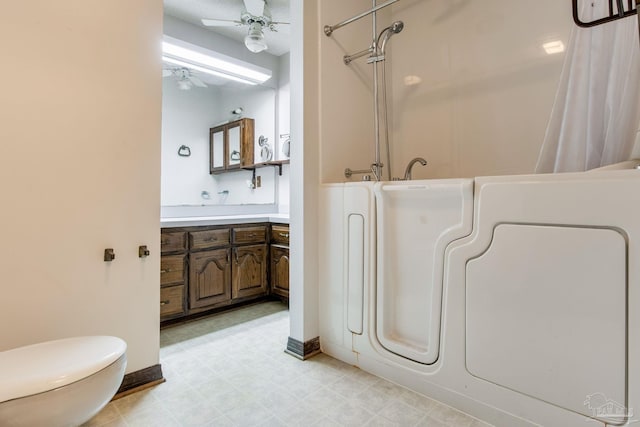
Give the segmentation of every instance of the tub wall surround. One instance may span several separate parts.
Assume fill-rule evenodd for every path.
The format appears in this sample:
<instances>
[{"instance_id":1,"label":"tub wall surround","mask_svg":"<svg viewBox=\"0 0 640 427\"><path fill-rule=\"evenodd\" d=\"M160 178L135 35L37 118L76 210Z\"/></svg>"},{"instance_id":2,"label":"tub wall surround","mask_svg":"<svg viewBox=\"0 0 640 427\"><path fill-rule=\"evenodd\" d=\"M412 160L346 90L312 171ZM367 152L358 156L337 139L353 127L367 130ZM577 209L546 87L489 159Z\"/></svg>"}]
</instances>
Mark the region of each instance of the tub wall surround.
<instances>
[{"instance_id":1,"label":"tub wall surround","mask_svg":"<svg viewBox=\"0 0 640 427\"><path fill-rule=\"evenodd\" d=\"M549 118L562 68L564 52L548 55L541 45L553 40L567 41L572 22L570 1L544 0L533 10L524 3L490 0L486 2L401 1L385 9L378 16L379 31L397 19L405 22L404 30L394 38L387 62L392 144L391 152L394 175L399 177L410 159L420 155L429 161L427 168L416 168L414 178L456 178L533 172ZM345 67L342 56L365 49L371 41L371 18L365 18L338 30L330 37L320 36L320 84L322 96L319 102L322 140L321 155L321 176L324 183L344 181L344 168L365 169L373 162L372 69L363 57ZM338 0L321 1L319 25L333 24L370 8L372 2L364 0L345 3Z\"/></svg>"},{"instance_id":2,"label":"tub wall surround","mask_svg":"<svg viewBox=\"0 0 640 427\"><path fill-rule=\"evenodd\" d=\"M71 336L114 335L127 341L128 373L158 364L159 332L159 244L161 89L160 41L162 36L162 1L146 0L138 2L73 3L55 4L46 1L7 4L0 19L0 44L7 58L20 65L20 75L29 85L7 85L0 102L0 139L7 142L0 163L3 200L2 220L5 227L0 255L5 265L0 323L2 327L0 350ZM111 262L103 261L104 248L113 248L117 257ZM138 245L147 245L151 252L147 258L138 258ZM16 77L8 68L1 69L0 76L6 82ZM42 74L46 62L46 79Z\"/></svg>"}]
</instances>

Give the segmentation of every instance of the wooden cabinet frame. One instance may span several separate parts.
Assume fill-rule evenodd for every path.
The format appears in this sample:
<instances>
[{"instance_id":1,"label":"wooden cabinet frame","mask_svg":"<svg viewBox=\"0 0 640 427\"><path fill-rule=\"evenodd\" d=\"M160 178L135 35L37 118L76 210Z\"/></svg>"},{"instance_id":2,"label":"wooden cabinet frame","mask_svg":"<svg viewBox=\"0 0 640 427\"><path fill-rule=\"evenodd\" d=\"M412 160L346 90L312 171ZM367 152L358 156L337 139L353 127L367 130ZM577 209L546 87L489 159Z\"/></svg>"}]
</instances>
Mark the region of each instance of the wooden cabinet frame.
<instances>
[{"instance_id":1,"label":"wooden cabinet frame","mask_svg":"<svg viewBox=\"0 0 640 427\"><path fill-rule=\"evenodd\" d=\"M251 168L254 164L254 120L249 118L244 118L232 122L211 128L209 145L210 153L210 174L214 174L244 168ZM223 155L223 161L220 161L220 155Z\"/></svg>"},{"instance_id":2,"label":"wooden cabinet frame","mask_svg":"<svg viewBox=\"0 0 640 427\"><path fill-rule=\"evenodd\" d=\"M181 318L230 306L268 296L270 289L269 275L270 261L269 255L270 223L250 223L212 226L166 228L162 230L162 243L163 249L161 263L164 269L161 275L165 303L163 321L169 320L173 323ZM178 295L183 295L184 303L177 301ZM184 265L184 274L177 272Z\"/></svg>"},{"instance_id":3,"label":"wooden cabinet frame","mask_svg":"<svg viewBox=\"0 0 640 427\"><path fill-rule=\"evenodd\" d=\"M182 317L187 314L186 307L186 287L187 282L186 265L186 255L187 249L186 232L169 230L161 234L161 260L160 283L160 315L161 321Z\"/></svg>"}]
</instances>

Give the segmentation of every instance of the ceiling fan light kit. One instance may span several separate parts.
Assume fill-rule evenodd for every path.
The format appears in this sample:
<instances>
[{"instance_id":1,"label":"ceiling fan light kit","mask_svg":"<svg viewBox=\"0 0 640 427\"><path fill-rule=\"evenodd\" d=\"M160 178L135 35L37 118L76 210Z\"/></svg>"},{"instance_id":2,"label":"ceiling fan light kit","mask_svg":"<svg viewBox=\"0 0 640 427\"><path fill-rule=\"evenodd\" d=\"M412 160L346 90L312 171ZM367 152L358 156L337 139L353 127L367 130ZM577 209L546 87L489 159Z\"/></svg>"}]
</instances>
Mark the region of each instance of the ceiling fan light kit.
<instances>
[{"instance_id":1,"label":"ceiling fan light kit","mask_svg":"<svg viewBox=\"0 0 640 427\"><path fill-rule=\"evenodd\" d=\"M164 36L162 45L163 53L163 61L176 65L189 68L194 70L239 82L253 85L263 83L271 78L272 74L271 70L241 61L195 45L168 36Z\"/></svg>"},{"instance_id":2,"label":"ceiling fan light kit","mask_svg":"<svg viewBox=\"0 0 640 427\"><path fill-rule=\"evenodd\" d=\"M258 22L255 22L250 25L248 33L244 40L246 48L252 52L257 53L266 50L268 47L264 39L262 24Z\"/></svg>"},{"instance_id":3,"label":"ceiling fan light kit","mask_svg":"<svg viewBox=\"0 0 640 427\"><path fill-rule=\"evenodd\" d=\"M286 22L276 22L272 20L271 12L265 0L244 0L244 11L242 12L239 20L219 19L201 19L202 24L206 26L248 26L248 32L244 39L244 43L248 50L254 53L258 53L266 50L268 46L265 40L264 31L265 28L275 32L276 31L276 25L289 24Z\"/></svg>"}]
</instances>

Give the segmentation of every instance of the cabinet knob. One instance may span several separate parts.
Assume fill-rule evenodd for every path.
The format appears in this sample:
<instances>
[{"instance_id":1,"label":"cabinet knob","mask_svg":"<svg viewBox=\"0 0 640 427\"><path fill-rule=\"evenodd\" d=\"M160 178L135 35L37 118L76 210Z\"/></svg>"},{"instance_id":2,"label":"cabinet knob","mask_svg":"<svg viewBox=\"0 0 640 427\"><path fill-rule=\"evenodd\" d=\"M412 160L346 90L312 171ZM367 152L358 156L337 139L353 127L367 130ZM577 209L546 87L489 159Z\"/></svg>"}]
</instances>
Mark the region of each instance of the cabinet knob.
<instances>
[{"instance_id":1,"label":"cabinet knob","mask_svg":"<svg viewBox=\"0 0 640 427\"><path fill-rule=\"evenodd\" d=\"M289 238L289 233L284 233L280 232L279 235L284 238Z\"/></svg>"},{"instance_id":2,"label":"cabinet knob","mask_svg":"<svg viewBox=\"0 0 640 427\"><path fill-rule=\"evenodd\" d=\"M160 301L160 305L162 306L166 305L170 303L170 300L162 300L164 301Z\"/></svg>"},{"instance_id":3,"label":"cabinet knob","mask_svg":"<svg viewBox=\"0 0 640 427\"><path fill-rule=\"evenodd\" d=\"M114 260L115 258L114 248L108 248L104 250L104 261L106 262L110 262Z\"/></svg>"}]
</instances>

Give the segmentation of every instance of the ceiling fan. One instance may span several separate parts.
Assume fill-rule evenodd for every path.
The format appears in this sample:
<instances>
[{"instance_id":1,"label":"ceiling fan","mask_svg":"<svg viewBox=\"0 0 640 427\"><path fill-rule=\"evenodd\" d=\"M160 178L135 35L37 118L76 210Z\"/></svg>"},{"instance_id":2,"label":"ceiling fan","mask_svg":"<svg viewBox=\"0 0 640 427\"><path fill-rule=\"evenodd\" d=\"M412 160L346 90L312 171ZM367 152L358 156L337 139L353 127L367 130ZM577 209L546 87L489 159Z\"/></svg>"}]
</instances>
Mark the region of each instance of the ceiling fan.
<instances>
[{"instance_id":1,"label":"ceiling fan","mask_svg":"<svg viewBox=\"0 0 640 427\"><path fill-rule=\"evenodd\" d=\"M185 67L181 67L179 68L175 68L163 69L163 77L173 76L177 83L179 89L184 90L190 90L194 86L205 88L207 86L202 80L197 77L193 75L191 70Z\"/></svg>"},{"instance_id":2,"label":"ceiling fan","mask_svg":"<svg viewBox=\"0 0 640 427\"><path fill-rule=\"evenodd\" d=\"M244 6L239 20L213 19L201 19L204 26L240 26L245 25L249 27L248 32L244 39L245 45L251 52L257 53L266 50L268 47L264 39L264 29L267 28L272 31L277 31L275 25L290 24L286 22L277 22L272 20L271 14L266 0L243 0Z\"/></svg>"}]
</instances>

